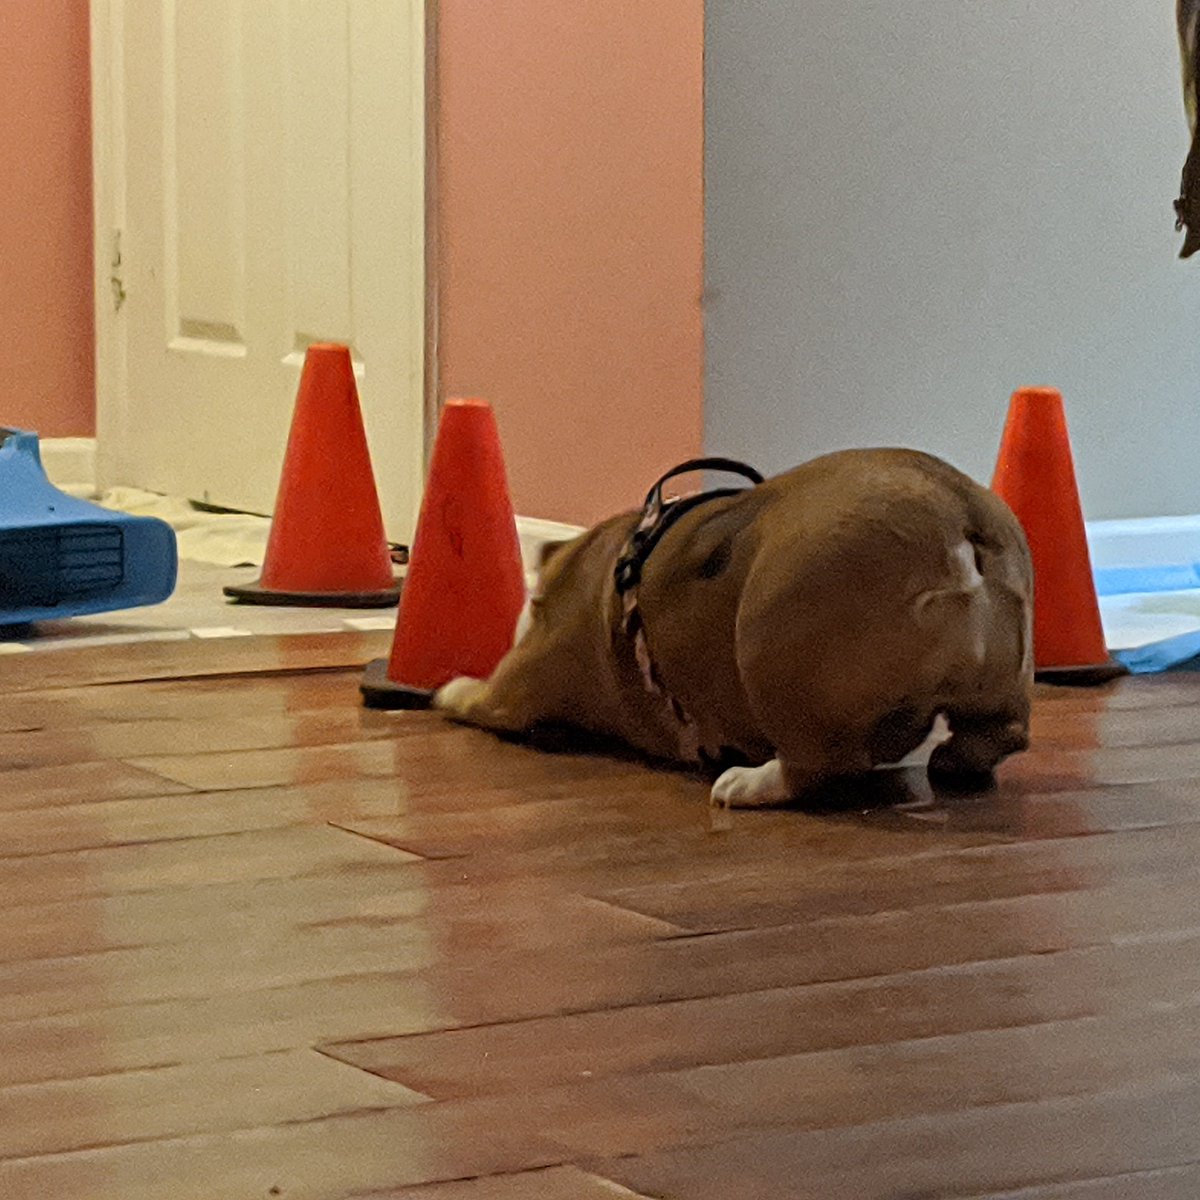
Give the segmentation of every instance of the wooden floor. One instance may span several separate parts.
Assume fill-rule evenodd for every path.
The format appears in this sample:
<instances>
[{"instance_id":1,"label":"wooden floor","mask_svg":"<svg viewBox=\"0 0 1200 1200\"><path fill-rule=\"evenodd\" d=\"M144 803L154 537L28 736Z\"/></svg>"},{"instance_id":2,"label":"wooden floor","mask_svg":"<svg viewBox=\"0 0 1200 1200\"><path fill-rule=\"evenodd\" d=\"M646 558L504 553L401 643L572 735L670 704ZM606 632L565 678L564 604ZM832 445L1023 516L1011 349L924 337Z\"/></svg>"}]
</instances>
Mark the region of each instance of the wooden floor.
<instances>
[{"instance_id":1,"label":"wooden floor","mask_svg":"<svg viewBox=\"0 0 1200 1200\"><path fill-rule=\"evenodd\" d=\"M634 1196L695 1200L1196 1200L1200 1195L1200 676L1127 682L1108 692L1059 692L1039 700L1035 750L1008 766L991 796L934 799L919 777L888 774L830 796L826 811L737 815L730 833L709 831L703 784L624 762L542 755L421 716L361 710L352 665L386 648L378 636L336 636L29 655L0 659L0 881L0 1196L5 1200L343 1200L598 1200Z\"/></svg>"}]
</instances>

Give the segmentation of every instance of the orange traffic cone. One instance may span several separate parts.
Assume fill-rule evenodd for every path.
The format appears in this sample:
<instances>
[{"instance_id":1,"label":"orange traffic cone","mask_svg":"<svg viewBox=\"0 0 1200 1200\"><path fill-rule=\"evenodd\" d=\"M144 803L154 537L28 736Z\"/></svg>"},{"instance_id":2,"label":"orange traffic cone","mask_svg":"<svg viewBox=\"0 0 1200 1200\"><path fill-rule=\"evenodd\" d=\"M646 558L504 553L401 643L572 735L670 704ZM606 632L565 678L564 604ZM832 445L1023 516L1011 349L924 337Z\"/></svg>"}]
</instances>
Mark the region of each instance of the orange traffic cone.
<instances>
[{"instance_id":1,"label":"orange traffic cone","mask_svg":"<svg viewBox=\"0 0 1200 1200\"><path fill-rule=\"evenodd\" d=\"M1105 642L1061 393L1051 388L1025 388L1013 393L992 488L1013 509L1028 537L1034 565L1034 649L1036 677L1043 682L1066 684L1104 683L1128 672L1110 658Z\"/></svg>"},{"instance_id":2,"label":"orange traffic cone","mask_svg":"<svg viewBox=\"0 0 1200 1200\"><path fill-rule=\"evenodd\" d=\"M341 344L314 344L307 347L262 574L254 585L224 587L224 594L240 602L269 605L352 607L385 607L396 604L401 589L394 575L359 405L349 349Z\"/></svg>"},{"instance_id":3,"label":"orange traffic cone","mask_svg":"<svg viewBox=\"0 0 1200 1200\"><path fill-rule=\"evenodd\" d=\"M479 400L449 400L442 414L400 607L390 660L378 659L367 666L360 687L367 708L427 708L435 690L459 675L487 678L512 646L516 623L525 602L525 584L518 536L495 419L489 404Z\"/></svg>"}]
</instances>

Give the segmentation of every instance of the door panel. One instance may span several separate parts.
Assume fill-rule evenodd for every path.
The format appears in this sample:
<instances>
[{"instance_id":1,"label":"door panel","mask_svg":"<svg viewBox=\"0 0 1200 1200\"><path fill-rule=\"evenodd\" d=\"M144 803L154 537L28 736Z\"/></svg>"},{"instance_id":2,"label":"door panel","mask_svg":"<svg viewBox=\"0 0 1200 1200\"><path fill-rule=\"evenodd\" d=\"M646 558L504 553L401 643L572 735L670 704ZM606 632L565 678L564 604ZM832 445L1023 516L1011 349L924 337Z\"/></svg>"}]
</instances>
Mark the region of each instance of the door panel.
<instances>
[{"instance_id":1,"label":"door panel","mask_svg":"<svg viewBox=\"0 0 1200 1200\"><path fill-rule=\"evenodd\" d=\"M255 0L107 0L98 50L106 55L107 107L96 196L120 241L119 281L125 300L101 318L112 326L101 342L100 458L106 479L250 511L272 510L304 349L313 341L339 340L351 345L385 517L392 537L409 537L420 497L423 453L423 131L423 6L414 0Z\"/></svg>"}]
</instances>

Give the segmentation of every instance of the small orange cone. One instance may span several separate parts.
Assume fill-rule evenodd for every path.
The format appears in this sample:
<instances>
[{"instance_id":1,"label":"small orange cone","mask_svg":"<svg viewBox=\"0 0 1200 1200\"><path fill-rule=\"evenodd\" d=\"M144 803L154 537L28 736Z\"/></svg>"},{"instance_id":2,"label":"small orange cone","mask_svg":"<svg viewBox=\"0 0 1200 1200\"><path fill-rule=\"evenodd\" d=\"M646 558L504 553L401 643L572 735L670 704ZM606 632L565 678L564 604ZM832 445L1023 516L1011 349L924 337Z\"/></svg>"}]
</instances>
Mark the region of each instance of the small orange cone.
<instances>
[{"instance_id":1,"label":"small orange cone","mask_svg":"<svg viewBox=\"0 0 1200 1200\"><path fill-rule=\"evenodd\" d=\"M992 488L1013 509L1028 537L1034 565L1034 648L1036 677L1043 682L1073 685L1106 683L1128 671L1110 658L1105 642L1062 397L1055 388L1024 388L1012 396Z\"/></svg>"},{"instance_id":2,"label":"small orange cone","mask_svg":"<svg viewBox=\"0 0 1200 1200\"><path fill-rule=\"evenodd\" d=\"M525 584L518 535L494 413L486 401L449 400L442 414L398 617L390 660L378 659L367 666L360 687L366 707L376 708L427 708L436 690L459 675L487 678L512 646L516 624L525 601Z\"/></svg>"},{"instance_id":3,"label":"small orange cone","mask_svg":"<svg viewBox=\"0 0 1200 1200\"><path fill-rule=\"evenodd\" d=\"M394 576L366 440L349 349L341 344L311 344L306 352L261 578L253 585L224 587L224 594L240 602L267 605L351 607L386 607L397 603L401 586Z\"/></svg>"}]
</instances>

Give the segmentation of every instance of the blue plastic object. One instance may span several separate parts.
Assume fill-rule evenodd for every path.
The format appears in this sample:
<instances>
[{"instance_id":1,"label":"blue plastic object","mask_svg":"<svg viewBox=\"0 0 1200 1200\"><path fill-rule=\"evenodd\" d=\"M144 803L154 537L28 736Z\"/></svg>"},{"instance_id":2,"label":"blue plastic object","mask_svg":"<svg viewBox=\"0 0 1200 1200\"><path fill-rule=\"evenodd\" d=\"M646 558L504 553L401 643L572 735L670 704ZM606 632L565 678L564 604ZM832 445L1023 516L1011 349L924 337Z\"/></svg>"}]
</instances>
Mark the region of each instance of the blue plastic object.
<instances>
[{"instance_id":1,"label":"blue plastic object","mask_svg":"<svg viewBox=\"0 0 1200 1200\"><path fill-rule=\"evenodd\" d=\"M1177 636L1129 649L1114 652L1113 657L1135 675L1164 673L1170 671L1200 671L1200 631L1192 631Z\"/></svg>"},{"instance_id":2,"label":"blue plastic object","mask_svg":"<svg viewBox=\"0 0 1200 1200\"><path fill-rule=\"evenodd\" d=\"M49 482L42 467L37 434L0 428L0 626L85 615L159 603L171 596L176 584L178 559L174 530L163 521L114 512L64 494Z\"/></svg>"}]
</instances>

